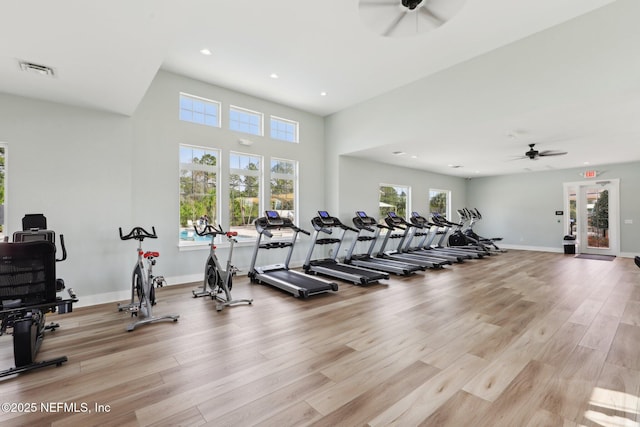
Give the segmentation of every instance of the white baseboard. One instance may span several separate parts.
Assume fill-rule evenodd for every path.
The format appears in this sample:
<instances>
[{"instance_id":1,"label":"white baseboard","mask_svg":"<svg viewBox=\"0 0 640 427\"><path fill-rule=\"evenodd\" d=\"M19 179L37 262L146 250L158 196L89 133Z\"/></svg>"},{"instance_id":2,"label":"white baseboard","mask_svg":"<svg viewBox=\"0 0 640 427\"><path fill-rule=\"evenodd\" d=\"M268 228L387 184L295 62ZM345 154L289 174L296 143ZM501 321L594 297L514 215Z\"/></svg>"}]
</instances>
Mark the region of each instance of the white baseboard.
<instances>
[{"instance_id":1,"label":"white baseboard","mask_svg":"<svg viewBox=\"0 0 640 427\"><path fill-rule=\"evenodd\" d=\"M529 246L521 245L505 244L501 243L498 247L505 249L521 250L534 251L546 252L559 253L564 253L564 248L551 247Z\"/></svg>"},{"instance_id":2,"label":"white baseboard","mask_svg":"<svg viewBox=\"0 0 640 427\"><path fill-rule=\"evenodd\" d=\"M506 249L520 250L535 251L547 252L558 253L564 253L564 248L548 247L527 246L521 245L504 244L500 244L500 247ZM624 258L633 258L638 254L622 252L616 256Z\"/></svg>"}]
</instances>

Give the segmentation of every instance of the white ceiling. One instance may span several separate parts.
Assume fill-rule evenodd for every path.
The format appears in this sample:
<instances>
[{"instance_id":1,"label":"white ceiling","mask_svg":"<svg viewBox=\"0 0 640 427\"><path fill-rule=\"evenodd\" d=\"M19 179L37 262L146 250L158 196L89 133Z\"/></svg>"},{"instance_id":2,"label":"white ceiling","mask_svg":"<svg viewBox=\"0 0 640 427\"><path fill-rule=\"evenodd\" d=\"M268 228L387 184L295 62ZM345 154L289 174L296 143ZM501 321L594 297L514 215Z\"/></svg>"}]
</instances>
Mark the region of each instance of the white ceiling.
<instances>
[{"instance_id":1,"label":"white ceiling","mask_svg":"<svg viewBox=\"0 0 640 427\"><path fill-rule=\"evenodd\" d=\"M383 37L370 30L361 19L358 0L329 0L311 1L289 0L118 0L100 1L72 0L4 0L0 16L0 92L131 115L160 68L324 116L335 113L469 61L613 3L624 3L636 13L635 0L467 0L450 21L434 30L413 36ZM410 166L460 176L482 175L581 166L588 160L593 164L640 160L639 127L632 121L640 111L640 89L635 94L606 93L607 82L593 81L588 84L603 86L602 102L582 102L570 111L563 110L560 116L552 104L534 113L509 116L466 129L453 125L439 130L440 148L427 154L418 134L398 140L371 141L371 147L353 154L366 158L406 165L406 159L393 158L389 152L399 150L418 156ZM530 163L505 162L505 153L522 154L533 141L542 144L537 148L569 151L569 155ZM57 74L52 78L20 71L18 60L51 66ZM398 7L379 7L383 22L389 14L389 24L400 14ZM463 169L447 168L446 164L463 164ZM198 51L207 47L212 54L206 57ZM637 49L626 54L638 56ZM391 136L395 124L389 123Z\"/></svg>"}]
</instances>

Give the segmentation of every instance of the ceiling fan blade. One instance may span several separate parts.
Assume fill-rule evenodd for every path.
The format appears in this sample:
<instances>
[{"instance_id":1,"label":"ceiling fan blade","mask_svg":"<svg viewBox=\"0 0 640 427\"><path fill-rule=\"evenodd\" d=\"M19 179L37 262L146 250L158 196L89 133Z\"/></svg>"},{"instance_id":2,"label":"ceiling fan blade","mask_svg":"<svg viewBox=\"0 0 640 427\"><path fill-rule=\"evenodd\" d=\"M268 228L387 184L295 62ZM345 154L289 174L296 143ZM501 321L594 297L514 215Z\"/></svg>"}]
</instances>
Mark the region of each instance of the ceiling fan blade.
<instances>
[{"instance_id":1,"label":"ceiling fan blade","mask_svg":"<svg viewBox=\"0 0 640 427\"><path fill-rule=\"evenodd\" d=\"M382 34L382 36L389 36L391 32L393 32L402 20L407 14L408 13L402 12L394 19L394 20L390 25Z\"/></svg>"},{"instance_id":2,"label":"ceiling fan blade","mask_svg":"<svg viewBox=\"0 0 640 427\"><path fill-rule=\"evenodd\" d=\"M547 150L545 151L539 152L538 156L554 156L565 155L569 153L565 152L551 150Z\"/></svg>"},{"instance_id":3,"label":"ceiling fan blade","mask_svg":"<svg viewBox=\"0 0 640 427\"><path fill-rule=\"evenodd\" d=\"M361 0L360 2L360 6L372 7L379 6L383 6L387 7L392 6L398 6L399 2L396 0L383 0L379 1L371 0Z\"/></svg>"},{"instance_id":4,"label":"ceiling fan blade","mask_svg":"<svg viewBox=\"0 0 640 427\"><path fill-rule=\"evenodd\" d=\"M424 6L420 8L419 12L424 15L432 19L433 20L437 21L437 25L442 25L445 21L445 20L435 14L429 9L425 6Z\"/></svg>"}]
</instances>

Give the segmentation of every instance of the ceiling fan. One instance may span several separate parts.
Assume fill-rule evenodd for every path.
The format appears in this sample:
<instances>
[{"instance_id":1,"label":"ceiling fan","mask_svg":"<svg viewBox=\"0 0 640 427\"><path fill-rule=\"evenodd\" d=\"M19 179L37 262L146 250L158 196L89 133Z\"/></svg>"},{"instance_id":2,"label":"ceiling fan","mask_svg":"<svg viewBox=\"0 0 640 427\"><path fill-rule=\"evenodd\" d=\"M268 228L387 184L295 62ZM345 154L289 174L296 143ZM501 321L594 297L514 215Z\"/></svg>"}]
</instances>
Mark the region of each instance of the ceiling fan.
<instances>
[{"instance_id":1,"label":"ceiling fan","mask_svg":"<svg viewBox=\"0 0 640 427\"><path fill-rule=\"evenodd\" d=\"M532 143L533 144L529 144L530 149L525 153L523 157L518 157L522 159L527 158L532 160L536 160L540 157L553 156L566 155L568 152L564 152L555 150L551 150L539 151L534 148L536 144Z\"/></svg>"},{"instance_id":2,"label":"ceiling fan","mask_svg":"<svg viewBox=\"0 0 640 427\"><path fill-rule=\"evenodd\" d=\"M384 37L398 37L414 35L432 30L447 22L461 7L465 0L360 0L359 4L361 17L364 23L371 29Z\"/></svg>"}]
</instances>

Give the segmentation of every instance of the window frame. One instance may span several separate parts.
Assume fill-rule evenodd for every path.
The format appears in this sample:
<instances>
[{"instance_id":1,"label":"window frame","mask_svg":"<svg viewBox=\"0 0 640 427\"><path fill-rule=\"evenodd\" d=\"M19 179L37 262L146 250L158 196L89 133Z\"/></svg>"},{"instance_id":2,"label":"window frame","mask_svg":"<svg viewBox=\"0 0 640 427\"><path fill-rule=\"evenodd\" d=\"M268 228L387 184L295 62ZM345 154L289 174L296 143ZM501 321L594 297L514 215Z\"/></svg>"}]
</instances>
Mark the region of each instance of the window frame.
<instances>
[{"instance_id":1,"label":"window frame","mask_svg":"<svg viewBox=\"0 0 640 427\"><path fill-rule=\"evenodd\" d=\"M182 191L182 184L181 182L183 170L191 170L189 171L200 170L206 172L211 172L215 173L215 189L216 187L214 217L210 222L213 226L217 225L221 216L221 162L222 150L217 148L195 145L193 144L179 143L178 158L179 181L178 192L178 205L179 231L178 246L195 246L208 244L211 238L199 239L195 234L195 230L193 230L193 225L183 227L181 221L182 217L181 213ZM181 151L183 147L201 150L206 154L211 153L215 153L216 161L216 166L204 165L199 165L201 167L195 167L183 168L183 165L198 165L193 162L189 163L183 163L181 157ZM181 238L183 230L187 232L187 236L192 236L193 240ZM188 221L197 221L197 219L187 220Z\"/></svg>"},{"instance_id":2,"label":"window frame","mask_svg":"<svg viewBox=\"0 0 640 427\"><path fill-rule=\"evenodd\" d=\"M0 166L0 184L2 193L2 197L0 197L0 242L5 240L3 239L8 236L7 231L8 230L7 223L7 204L8 196L7 198L8 186L7 184L8 180L8 143L0 142L0 149L2 152L0 156L3 160Z\"/></svg>"},{"instance_id":3,"label":"window frame","mask_svg":"<svg viewBox=\"0 0 640 427\"><path fill-rule=\"evenodd\" d=\"M272 115L270 117L270 137L273 139L286 142L293 143L299 143L299 122L292 120ZM294 130L292 133L294 139L282 138L274 136L274 121L277 122L282 123L286 125L294 125ZM288 135L290 132L284 132Z\"/></svg>"},{"instance_id":4,"label":"window frame","mask_svg":"<svg viewBox=\"0 0 640 427\"><path fill-rule=\"evenodd\" d=\"M264 136L264 113L258 111L252 110L234 105L229 105L229 119L228 123L229 127L229 130L244 133L249 135L260 136ZM256 116L259 120L259 124L257 128L258 133L251 132L246 130L243 130L240 125L237 129L233 125L234 122L236 122L233 118L234 113L246 114L248 116ZM251 123L248 123L248 127L251 128ZM239 123L243 122L237 121Z\"/></svg>"},{"instance_id":5,"label":"window frame","mask_svg":"<svg viewBox=\"0 0 640 427\"><path fill-rule=\"evenodd\" d=\"M399 215L406 219L408 214L411 212L411 185L405 185L385 183L380 183L378 187L379 191L379 196L378 200L379 202L378 215L381 217L377 220L384 225L384 218L386 217L386 213L383 214L382 209L384 208L379 204L384 203L381 199L383 194L382 187L389 187L394 189L399 196L397 189L406 189L405 196L405 211L404 215ZM397 210L394 211L398 214Z\"/></svg>"},{"instance_id":6,"label":"window frame","mask_svg":"<svg viewBox=\"0 0 640 427\"><path fill-rule=\"evenodd\" d=\"M431 200L435 197L440 194L446 194L446 213L438 212L443 215L444 215L447 220L451 220L451 190L440 189L430 188L429 191L428 202L427 207L428 205L428 210L429 216L432 212L431 207Z\"/></svg>"},{"instance_id":7,"label":"window frame","mask_svg":"<svg viewBox=\"0 0 640 427\"><path fill-rule=\"evenodd\" d=\"M263 212L265 187L264 182L264 156L258 154L242 152L231 150L228 155L229 161L226 188L226 193L228 200L228 231L238 231L236 238L239 243L246 242L253 242L257 237L257 232L253 233L254 229L232 225L233 219L233 214L232 210L234 201L231 196L232 175L253 176L257 177L258 187L258 195L256 196L258 200L257 217ZM231 159L233 155L259 159L259 166L258 170L241 169L235 168L232 164ZM239 231L250 229L251 238L245 238Z\"/></svg>"},{"instance_id":8,"label":"window frame","mask_svg":"<svg viewBox=\"0 0 640 427\"><path fill-rule=\"evenodd\" d=\"M278 157L271 157L269 171L270 175L269 184L269 205L270 209L278 211L282 217L282 209L276 209L273 205L273 180L276 179L289 180L293 181L293 215L289 216L294 224L298 224L299 210L299 161L292 159L286 159ZM280 173L272 171L274 166L274 161L292 163L294 171L293 174ZM274 239L283 238L292 238L293 231L289 229L283 229L279 235L274 235Z\"/></svg>"},{"instance_id":9,"label":"window frame","mask_svg":"<svg viewBox=\"0 0 640 427\"><path fill-rule=\"evenodd\" d=\"M210 127L217 128L221 128L222 118L222 106L221 102L191 94L183 92L179 92L179 101L178 116L179 120L184 122L198 124ZM204 118L202 122L195 120L188 120L182 117L182 111L183 113L182 103L183 97L191 99L193 101L197 101L202 103L206 106L208 105L215 106L217 111L217 119L215 124L211 124L207 122L206 117L209 115L203 113ZM186 111L196 112L192 109Z\"/></svg>"}]
</instances>

